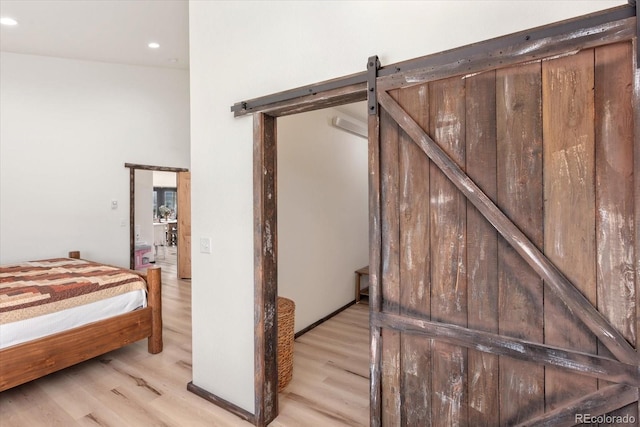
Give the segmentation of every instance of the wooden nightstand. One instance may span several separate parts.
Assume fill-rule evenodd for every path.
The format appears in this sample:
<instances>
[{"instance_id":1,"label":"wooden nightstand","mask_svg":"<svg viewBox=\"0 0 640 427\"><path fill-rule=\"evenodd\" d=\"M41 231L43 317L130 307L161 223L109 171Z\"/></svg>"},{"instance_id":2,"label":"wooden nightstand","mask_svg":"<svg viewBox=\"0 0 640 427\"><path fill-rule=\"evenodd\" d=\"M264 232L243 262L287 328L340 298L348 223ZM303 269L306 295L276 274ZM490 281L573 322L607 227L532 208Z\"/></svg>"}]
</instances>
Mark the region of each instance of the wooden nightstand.
<instances>
[{"instance_id":1,"label":"wooden nightstand","mask_svg":"<svg viewBox=\"0 0 640 427\"><path fill-rule=\"evenodd\" d=\"M369 276L369 266L365 266L355 271L356 276L355 285L355 299L356 303L360 302L362 296L366 296L368 299L369 293L369 287L367 286L361 290L361 279L363 275Z\"/></svg>"}]
</instances>

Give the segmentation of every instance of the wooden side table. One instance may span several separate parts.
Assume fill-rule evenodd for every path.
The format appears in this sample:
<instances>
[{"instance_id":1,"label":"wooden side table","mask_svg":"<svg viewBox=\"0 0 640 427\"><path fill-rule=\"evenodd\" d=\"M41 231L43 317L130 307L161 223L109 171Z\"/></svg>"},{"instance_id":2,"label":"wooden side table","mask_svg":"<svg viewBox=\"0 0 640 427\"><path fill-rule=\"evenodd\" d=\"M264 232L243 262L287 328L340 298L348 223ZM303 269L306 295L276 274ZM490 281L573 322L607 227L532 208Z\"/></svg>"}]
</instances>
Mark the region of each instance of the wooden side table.
<instances>
[{"instance_id":1,"label":"wooden side table","mask_svg":"<svg viewBox=\"0 0 640 427\"><path fill-rule=\"evenodd\" d=\"M369 276L369 266L365 266L355 271L356 276L355 283L355 299L356 303L360 302L362 296L369 297L369 288L368 286L361 290L361 279L363 275Z\"/></svg>"}]
</instances>

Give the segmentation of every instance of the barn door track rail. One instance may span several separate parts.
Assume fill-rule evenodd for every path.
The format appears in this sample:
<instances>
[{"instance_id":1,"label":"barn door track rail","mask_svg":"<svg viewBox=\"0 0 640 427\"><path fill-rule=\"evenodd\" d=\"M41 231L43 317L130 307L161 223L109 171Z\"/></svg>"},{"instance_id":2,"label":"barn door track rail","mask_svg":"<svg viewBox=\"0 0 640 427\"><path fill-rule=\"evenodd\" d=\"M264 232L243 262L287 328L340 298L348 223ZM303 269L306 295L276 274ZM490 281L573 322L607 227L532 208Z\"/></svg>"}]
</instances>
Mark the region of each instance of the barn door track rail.
<instances>
[{"instance_id":1,"label":"barn door track rail","mask_svg":"<svg viewBox=\"0 0 640 427\"><path fill-rule=\"evenodd\" d=\"M628 4L590 15L516 33L435 54L382 66L375 55L369 59L368 64L375 58L374 68L384 87L398 84L399 79L403 80L400 85L410 85L411 81L405 80L405 72L412 70L417 70L412 79L417 80L428 78L433 79L439 76L450 75L456 71L472 73L494 66L503 66L526 59L535 60L542 56L564 53L566 44L571 44L575 34L579 34L585 45L598 44L605 37L609 37L613 34L620 38L626 38L628 29L615 23L637 16L637 5L635 0L630 0ZM367 70L349 75L292 89L234 103L229 109L237 118L259 112L264 112L274 116L282 116L347 103L367 100L367 86L371 73L371 67L367 66ZM637 19L633 32L640 35L640 23ZM301 100L307 100L308 109ZM323 104L323 99L327 99L327 104ZM590 29L583 34L585 28ZM635 48L640 49L639 43ZM337 93L343 95L333 96Z\"/></svg>"}]
</instances>

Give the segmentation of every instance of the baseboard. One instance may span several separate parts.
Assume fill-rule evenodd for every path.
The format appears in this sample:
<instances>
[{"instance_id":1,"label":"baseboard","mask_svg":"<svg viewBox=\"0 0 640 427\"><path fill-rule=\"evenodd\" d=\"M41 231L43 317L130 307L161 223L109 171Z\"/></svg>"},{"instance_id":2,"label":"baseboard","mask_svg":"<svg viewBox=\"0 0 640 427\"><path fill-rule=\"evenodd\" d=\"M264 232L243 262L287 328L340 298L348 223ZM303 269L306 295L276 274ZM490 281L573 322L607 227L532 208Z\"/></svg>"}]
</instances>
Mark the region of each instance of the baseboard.
<instances>
[{"instance_id":1,"label":"baseboard","mask_svg":"<svg viewBox=\"0 0 640 427\"><path fill-rule=\"evenodd\" d=\"M344 306L340 308L328 315L301 330L294 335L294 339L296 339L328 320L356 303L355 299Z\"/></svg>"},{"instance_id":2,"label":"baseboard","mask_svg":"<svg viewBox=\"0 0 640 427\"><path fill-rule=\"evenodd\" d=\"M255 425L256 424L255 415L238 406L219 397L213 394L208 391L197 386L192 381L187 384L187 390L208 401L218 406Z\"/></svg>"}]
</instances>

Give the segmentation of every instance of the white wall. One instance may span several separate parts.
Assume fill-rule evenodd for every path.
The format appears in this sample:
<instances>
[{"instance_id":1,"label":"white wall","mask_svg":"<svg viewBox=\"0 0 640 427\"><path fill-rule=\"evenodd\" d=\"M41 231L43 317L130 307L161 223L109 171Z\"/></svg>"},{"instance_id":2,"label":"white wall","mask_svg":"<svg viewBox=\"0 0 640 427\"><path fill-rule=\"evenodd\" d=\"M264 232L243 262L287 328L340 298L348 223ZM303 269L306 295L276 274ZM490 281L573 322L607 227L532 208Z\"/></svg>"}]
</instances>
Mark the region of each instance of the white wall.
<instances>
[{"instance_id":1,"label":"white wall","mask_svg":"<svg viewBox=\"0 0 640 427\"><path fill-rule=\"evenodd\" d=\"M277 121L278 147L278 190L278 294L295 301L295 332L299 331L354 300L355 269L368 265L368 157L367 140L331 126L332 117L350 118L334 109L325 109L281 118ZM366 115L366 105L361 105L362 111Z\"/></svg>"},{"instance_id":2,"label":"white wall","mask_svg":"<svg viewBox=\"0 0 640 427\"><path fill-rule=\"evenodd\" d=\"M383 65L424 55L622 4L627 1L537 1L422 1L350 1L332 2L248 1L190 1L191 114L192 210L192 238L213 237L213 254L194 253L192 258L193 316L193 383L253 413L254 408L253 333L252 118L234 119L228 108L235 102L365 70L366 58L377 53Z\"/></svg>"},{"instance_id":3,"label":"white wall","mask_svg":"<svg viewBox=\"0 0 640 427\"><path fill-rule=\"evenodd\" d=\"M171 172L153 171L153 187L177 187L177 172Z\"/></svg>"},{"instance_id":4,"label":"white wall","mask_svg":"<svg viewBox=\"0 0 640 427\"><path fill-rule=\"evenodd\" d=\"M80 250L84 257L108 263L129 266L129 170L124 167L124 162L164 166L189 167L189 71L112 64L16 54L1 52L0 60L0 263L64 255L70 250ZM118 200L118 209L111 209L111 200Z\"/></svg>"}]
</instances>

